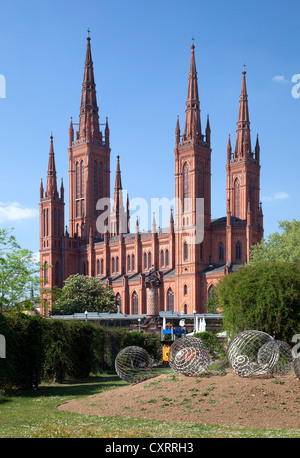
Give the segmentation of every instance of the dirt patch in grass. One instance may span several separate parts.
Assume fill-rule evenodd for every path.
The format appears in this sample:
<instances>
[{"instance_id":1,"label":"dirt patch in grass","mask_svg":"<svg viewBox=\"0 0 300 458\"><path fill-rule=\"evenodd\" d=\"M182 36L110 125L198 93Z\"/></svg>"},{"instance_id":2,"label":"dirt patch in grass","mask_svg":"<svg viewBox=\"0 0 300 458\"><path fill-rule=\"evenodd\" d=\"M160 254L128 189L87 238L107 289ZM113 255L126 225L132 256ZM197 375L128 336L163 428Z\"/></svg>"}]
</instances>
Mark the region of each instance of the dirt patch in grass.
<instances>
[{"instance_id":1,"label":"dirt patch in grass","mask_svg":"<svg viewBox=\"0 0 300 458\"><path fill-rule=\"evenodd\" d=\"M120 415L126 417L182 422L248 427L269 428L300 428L300 381L294 374L290 375L267 378L242 378L231 372L222 376L216 375L193 377L188 377L178 374L165 374L134 385L128 385L79 400L71 400L58 406L59 410L91 415L108 416Z\"/></svg>"}]
</instances>

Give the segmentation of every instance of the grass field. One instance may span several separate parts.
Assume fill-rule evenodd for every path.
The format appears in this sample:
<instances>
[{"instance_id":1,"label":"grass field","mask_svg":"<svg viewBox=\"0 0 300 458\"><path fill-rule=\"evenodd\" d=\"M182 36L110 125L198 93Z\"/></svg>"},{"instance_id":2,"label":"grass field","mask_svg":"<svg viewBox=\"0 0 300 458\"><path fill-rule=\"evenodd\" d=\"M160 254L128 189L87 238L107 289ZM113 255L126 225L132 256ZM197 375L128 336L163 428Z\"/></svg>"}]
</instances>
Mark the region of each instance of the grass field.
<instances>
[{"instance_id":1,"label":"grass field","mask_svg":"<svg viewBox=\"0 0 300 458\"><path fill-rule=\"evenodd\" d=\"M240 428L206 425L191 423L179 423L172 418L167 422L152 420L145 420L119 416L109 417L90 416L57 410L57 405L75 398L81 398L115 388L126 385L115 373L107 373L100 376L90 377L86 380L65 384L43 384L36 390L17 393L10 395L0 396L0 438L262 438L281 438L295 437L295 431L287 429L266 430L251 428Z\"/></svg>"}]
</instances>

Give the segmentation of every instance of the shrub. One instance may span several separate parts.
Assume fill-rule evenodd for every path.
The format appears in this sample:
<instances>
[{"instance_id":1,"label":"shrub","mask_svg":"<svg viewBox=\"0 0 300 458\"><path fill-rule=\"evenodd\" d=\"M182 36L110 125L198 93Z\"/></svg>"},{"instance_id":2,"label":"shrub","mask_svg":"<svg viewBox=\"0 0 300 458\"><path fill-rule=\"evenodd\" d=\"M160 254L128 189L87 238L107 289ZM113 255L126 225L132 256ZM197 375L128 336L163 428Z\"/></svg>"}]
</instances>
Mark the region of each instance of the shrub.
<instances>
[{"instance_id":1,"label":"shrub","mask_svg":"<svg viewBox=\"0 0 300 458\"><path fill-rule=\"evenodd\" d=\"M89 323L73 320L68 322L55 319L48 319L38 316L29 316L19 313L12 315L0 315L0 334L5 336L7 349L6 353L7 357L0 360L0 389L8 390L14 387L25 389L36 387L43 380L62 382L67 379L86 378L91 372L95 373L103 370L114 369L114 361L119 351L127 346L136 345L145 348L154 359L161 359L161 347L159 338L153 334L132 332L119 328L113 329L101 326L95 323Z\"/></svg>"},{"instance_id":2,"label":"shrub","mask_svg":"<svg viewBox=\"0 0 300 458\"><path fill-rule=\"evenodd\" d=\"M217 336L211 332L207 331L204 332L194 333L193 336L201 339L201 341L205 344L209 351L212 358L215 359L221 359L226 356L226 353L224 348L221 342L219 341Z\"/></svg>"}]
</instances>

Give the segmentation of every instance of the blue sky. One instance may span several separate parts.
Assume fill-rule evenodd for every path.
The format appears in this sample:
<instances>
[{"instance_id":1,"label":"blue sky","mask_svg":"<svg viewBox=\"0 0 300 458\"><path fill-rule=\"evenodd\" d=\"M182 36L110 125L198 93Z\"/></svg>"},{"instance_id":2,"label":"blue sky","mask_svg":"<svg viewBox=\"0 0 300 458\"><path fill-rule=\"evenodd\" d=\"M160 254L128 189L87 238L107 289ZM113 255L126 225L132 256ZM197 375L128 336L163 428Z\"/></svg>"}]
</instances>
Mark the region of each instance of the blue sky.
<instances>
[{"instance_id":1,"label":"blue sky","mask_svg":"<svg viewBox=\"0 0 300 458\"><path fill-rule=\"evenodd\" d=\"M68 131L70 116L78 122L86 43L87 27L91 30L91 41L98 102L101 122L108 116L111 133L111 183L113 187L117 153L120 155L123 187L128 190L130 198L174 198L174 146L176 118L178 114L182 128L184 124L191 42L194 35L202 124L209 113L212 132L212 217L225 216L226 176L225 171L228 134L235 138L243 64L246 64L252 144L259 133L261 152L261 199L263 204L265 236L277 230L279 220L299 219L300 99L292 97L292 76L300 73L299 23L300 5L295 1L252 2L183 0L142 0L30 1L0 1L1 13L0 44L0 74L5 77L6 97L0 99L0 227L14 227L17 239L22 246L37 252L39 248L39 194L40 180L46 181L50 133L53 132L58 182L64 178L66 214L68 220Z\"/></svg>"}]
</instances>

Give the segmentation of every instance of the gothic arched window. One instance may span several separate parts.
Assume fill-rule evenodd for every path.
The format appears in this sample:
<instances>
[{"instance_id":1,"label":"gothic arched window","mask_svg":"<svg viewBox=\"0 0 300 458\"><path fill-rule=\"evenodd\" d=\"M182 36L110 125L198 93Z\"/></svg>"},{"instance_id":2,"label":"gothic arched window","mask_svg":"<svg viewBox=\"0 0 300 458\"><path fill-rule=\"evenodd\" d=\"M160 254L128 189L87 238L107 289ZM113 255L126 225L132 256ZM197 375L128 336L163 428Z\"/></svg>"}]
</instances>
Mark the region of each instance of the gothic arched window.
<instances>
[{"instance_id":1,"label":"gothic arched window","mask_svg":"<svg viewBox=\"0 0 300 458\"><path fill-rule=\"evenodd\" d=\"M168 311L174 311L174 293L172 289L170 288L169 287L167 294L167 303Z\"/></svg>"},{"instance_id":2,"label":"gothic arched window","mask_svg":"<svg viewBox=\"0 0 300 458\"><path fill-rule=\"evenodd\" d=\"M187 242L184 242L184 260L188 260L188 246Z\"/></svg>"},{"instance_id":3,"label":"gothic arched window","mask_svg":"<svg viewBox=\"0 0 300 458\"><path fill-rule=\"evenodd\" d=\"M112 261L112 271L114 274L115 270L115 259L113 256Z\"/></svg>"},{"instance_id":4,"label":"gothic arched window","mask_svg":"<svg viewBox=\"0 0 300 458\"><path fill-rule=\"evenodd\" d=\"M76 165L76 198L80 198L80 177L79 162L77 162Z\"/></svg>"},{"instance_id":5,"label":"gothic arched window","mask_svg":"<svg viewBox=\"0 0 300 458\"><path fill-rule=\"evenodd\" d=\"M93 175L94 194L94 213L96 216L96 206L98 198L97 191L97 163L95 160L94 164Z\"/></svg>"},{"instance_id":6,"label":"gothic arched window","mask_svg":"<svg viewBox=\"0 0 300 458\"><path fill-rule=\"evenodd\" d=\"M132 269L134 272L135 268L135 257L133 253L131 261L132 263Z\"/></svg>"},{"instance_id":7,"label":"gothic arched window","mask_svg":"<svg viewBox=\"0 0 300 458\"><path fill-rule=\"evenodd\" d=\"M201 243L200 246L200 260L203 260L204 250L203 243Z\"/></svg>"},{"instance_id":8,"label":"gothic arched window","mask_svg":"<svg viewBox=\"0 0 300 458\"><path fill-rule=\"evenodd\" d=\"M97 268L96 266L97 275L100 275L100 262L98 258L97 263Z\"/></svg>"},{"instance_id":9,"label":"gothic arched window","mask_svg":"<svg viewBox=\"0 0 300 458\"><path fill-rule=\"evenodd\" d=\"M166 266L169 266L169 251L167 248L166 253Z\"/></svg>"},{"instance_id":10,"label":"gothic arched window","mask_svg":"<svg viewBox=\"0 0 300 458\"><path fill-rule=\"evenodd\" d=\"M190 186L189 179L189 167L187 163L185 163L183 169L183 206L184 212L190 211L189 210L189 190Z\"/></svg>"},{"instance_id":11,"label":"gothic arched window","mask_svg":"<svg viewBox=\"0 0 300 458\"><path fill-rule=\"evenodd\" d=\"M131 258L129 254L127 257L127 270L130 271L131 269Z\"/></svg>"},{"instance_id":12,"label":"gothic arched window","mask_svg":"<svg viewBox=\"0 0 300 458\"><path fill-rule=\"evenodd\" d=\"M152 266L152 255L150 251L148 254L148 266L150 270Z\"/></svg>"},{"instance_id":13,"label":"gothic arched window","mask_svg":"<svg viewBox=\"0 0 300 458\"><path fill-rule=\"evenodd\" d=\"M84 163L82 160L80 165L81 169L81 196L83 199L84 195Z\"/></svg>"},{"instance_id":14,"label":"gothic arched window","mask_svg":"<svg viewBox=\"0 0 300 458\"><path fill-rule=\"evenodd\" d=\"M147 262L148 256L147 258L147 253L144 253L144 269L147 269L147 264L148 266Z\"/></svg>"},{"instance_id":15,"label":"gothic arched window","mask_svg":"<svg viewBox=\"0 0 300 458\"><path fill-rule=\"evenodd\" d=\"M98 197L99 199L102 198L103 192L102 193L103 183L103 169L102 164L99 164L99 188Z\"/></svg>"},{"instance_id":16,"label":"gothic arched window","mask_svg":"<svg viewBox=\"0 0 300 458\"><path fill-rule=\"evenodd\" d=\"M58 235L57 230L57 210L55 207L54 212L54 234L52 235L56 236Z\"/></svg>"},{"instance_id":17,"label":"gothic arched window","mask_svg":"<svg viewBox=\"0 0 300 458\"><path fill-rule=\"evenodd\" d=\"M238 242L236 244L236 259L237 261L241 260L241 244L242 243Z\"/></svg>"},{"instance_id":18,"label":"gothic arched window","mask_svg":"<svg viewBox=\"0 0 300 458\"><path fill-rule=\"evenodd\" d=\"M184 286L184 296L187 296L187 293L188 289L186 283Z\"/></svg>"},{"instance_id":19,"label":"gothic arched window","mask_svg":"<svg viewBox=\"0 0 300 458\"><path fill-rule=\"evenodd\" d=\"M119 257L116 257L116 272L119 272Z\"/></svg>"},{"instance_id":20,"label":"gothic arched window","mask_svg":"<svg viewBox=\"0 0 300 458\"><path fill-rule=\"evenodd\" d=\"M252 179L250 177L249 184L249 195L248 199L250 200L250 209L254 208L253 207L254 192L254 188Z\"/></svg>"},{"instance_id":21,"label":"gothic arched window","mask_svg":"<svg viewBox=\"0 0 300 458\"><path fill-rule=\"evenodd\" d=\"M117 293L116 296L116 301L119 307L119 312L121 312L122 305L122 301L120 293Z\"/></svg>"},{"instance_id":22,"label":"gothic arched window","mask_svg":"<svg viewBox=\"0 0 300 458\"><path fill-rule=\"evenodd\" d=\"M223 261L224 259L224 246L222 242L219 245L219 261Z\"/></svg>"},{"instance_id":23,"label":"gothic arched window","mask_svg":"<svg viewBox=\"0 0 300 458\"><path fill-rule=\"evenodd\" d=\"M201 164L199 164L198 179L198 197L200 198L204 198L204 175L203 168Z\"/></svg>"},{"instance_id":24,"label":"gothic arched window","mask_svg":"<svg viewBox=\"0 0 300 458\"><path fill-rule=\"evenodd\" d=\"M49 212L47 208L46 213L46 236L50 235L49 234Z\"/></svg>"},{"instance_id":25,"label":"gothic arched window","mask_svg":"<svg viewBox=\"0 0 300 458\"><path fill-rule=\"evenodd\" d=\"M161 266L164 266L165 264L165 254L163 250L161 250Z\"/></svg>"},{"instance_id":26,"label":"gothic arched window","mask_svg":"<svg viewBox=\"0 0 300 458\"><path fill-rule=\"evenodd\" d=\"M44 276L45 282L48 282L48 265L47 261L45 261L44 266Z\"/></svg>"},{"instance_id":27,"label":"gothic arched window","mask_svg":"<svg viewBox=\"0 0 300 458\"><path fill-rule=\"evenodd\" d=\"M43 222L44 236L46 236L46 211L44 208L43 213Z\"/></svg>"},{"instance_id":28,"label":"gothic arched window","mask_svg":"<svg viewBox=\"0 0 300 458\"><path fill-rule=\"evenodd\" d=\"M234 183L234 216L237 216L235 217L240 218L240 182L238 178L237 178Z\"/></svg>"},{"instance_id":29,"label":"gothic arched window","mask_svg":"<svg viewBox=\"0 0 300 458\"><path fill-rule=\"evenodd\" d=\"M139 314L138 313L138 296L136 292L134 291L132 295L132 313L135 315Z\"/></svg>"},{"instance_id":30,"label":"gothic arched window","mask_svg":"<svg viewBox=\"0 0 300 458\"><path fill-rule=\"evenodd\" d=\"M84 164L82 160L80 165L81 169L81 216L84 216Z\"/></svg>"}]
</instances>

